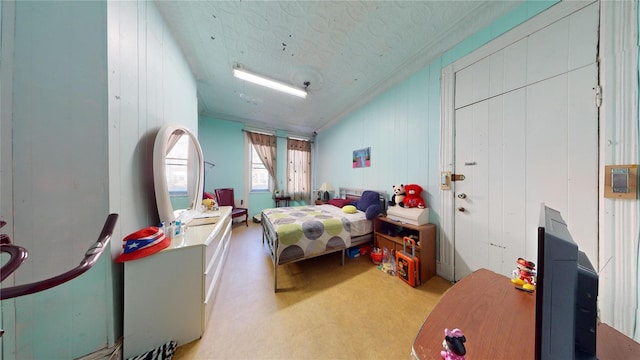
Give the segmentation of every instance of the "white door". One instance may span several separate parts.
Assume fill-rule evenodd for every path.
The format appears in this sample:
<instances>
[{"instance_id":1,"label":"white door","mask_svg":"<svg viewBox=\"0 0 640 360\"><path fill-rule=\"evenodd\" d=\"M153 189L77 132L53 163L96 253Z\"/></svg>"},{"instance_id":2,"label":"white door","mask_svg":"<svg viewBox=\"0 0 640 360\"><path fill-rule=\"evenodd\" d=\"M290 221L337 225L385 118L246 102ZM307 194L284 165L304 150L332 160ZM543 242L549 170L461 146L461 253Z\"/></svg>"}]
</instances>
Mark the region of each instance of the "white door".
<instances>
[{"instance_id":1,"label":"white door","mask_svg":"<svg viewBox=\"0 0 640 360\"><path fill-rule=\"evenodd\" d=\"M465 176L465 180L454 183L454 279L458 280L481 267L509 276L519 256L537 262L537 227L541 202L561 211L575 240L591 259L597 259L598 143L598 127L596 93L598 76L597 55L598 4L595 3L519 40L455 73L454 152L454 172Z\"/></svg>"}]
</instances>

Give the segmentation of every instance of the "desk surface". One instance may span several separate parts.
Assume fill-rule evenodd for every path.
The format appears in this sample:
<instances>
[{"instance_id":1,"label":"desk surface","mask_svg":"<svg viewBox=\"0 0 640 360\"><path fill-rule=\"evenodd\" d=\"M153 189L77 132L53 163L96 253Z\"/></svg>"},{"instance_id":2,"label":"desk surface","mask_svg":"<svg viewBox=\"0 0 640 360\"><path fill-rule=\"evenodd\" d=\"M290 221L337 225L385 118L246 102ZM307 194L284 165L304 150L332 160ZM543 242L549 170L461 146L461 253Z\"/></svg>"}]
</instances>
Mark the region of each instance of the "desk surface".
<instances>
[{"instance_id":1,"label":"desk surface","mask_svg":"<svg viewBox=\"0 0 640 360\"><path fill-rule=\"evenodd\" d=\"M507 277L482 268L466 277L448 290L426 319L415 339L413 346L413 353L418 359L425 360L432 359L441 360L440 351L443 350L444 329L461 328L467 340L466 345L468 359L533 359L535 343L535 294L517 290ZM605 324L599 324L597 332L597 355L600 360L640 358L640 344L632 340Z\"/></svg>"}]
</instances>

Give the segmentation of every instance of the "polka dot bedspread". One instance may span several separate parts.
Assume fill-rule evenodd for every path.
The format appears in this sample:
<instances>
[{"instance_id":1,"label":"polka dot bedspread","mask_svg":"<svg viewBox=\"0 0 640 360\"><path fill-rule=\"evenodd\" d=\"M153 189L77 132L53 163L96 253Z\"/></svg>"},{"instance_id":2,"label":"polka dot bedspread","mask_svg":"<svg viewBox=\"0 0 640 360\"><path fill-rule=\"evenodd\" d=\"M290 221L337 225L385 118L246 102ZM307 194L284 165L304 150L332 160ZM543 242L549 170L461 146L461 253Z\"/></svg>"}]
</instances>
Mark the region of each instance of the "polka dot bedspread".
<instances>
[{"instance_id":1,"label":"polka dot bedspread","mask_svg":"<svg viewBox=\"0 0 640 360\"><path fill-rule=\"evenodd\" d=\"M266 209L263 212L263 219L271 223L277 235L279 243L277 251L278 264L282 264L296 260L320 254L333 250L348 248L351 243L351 221L346 217L337 215L316 206L302 206L298 207L290 207Z\"/></svg>"}]
</instances>

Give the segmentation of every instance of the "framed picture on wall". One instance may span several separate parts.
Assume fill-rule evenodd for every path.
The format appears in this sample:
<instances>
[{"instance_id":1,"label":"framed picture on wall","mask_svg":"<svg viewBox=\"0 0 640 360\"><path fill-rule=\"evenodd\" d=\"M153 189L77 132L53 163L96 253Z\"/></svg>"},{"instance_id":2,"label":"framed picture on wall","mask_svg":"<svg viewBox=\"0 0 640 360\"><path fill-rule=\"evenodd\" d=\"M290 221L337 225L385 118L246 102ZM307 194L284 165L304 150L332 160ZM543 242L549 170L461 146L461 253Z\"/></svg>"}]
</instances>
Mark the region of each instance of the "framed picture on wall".
<instances>
[{"instance_id":1,"label":"framed picture on wall","mask_svg":"<svg viewBox=\"0 0 640 360\"><path fill-rule=\"evenodd\" d=\"M355 168L370 167L371 163L370 162L370 147L353 151L353 158L352 160L353 164L353 168Z\"/></svg>"}]
</instances>

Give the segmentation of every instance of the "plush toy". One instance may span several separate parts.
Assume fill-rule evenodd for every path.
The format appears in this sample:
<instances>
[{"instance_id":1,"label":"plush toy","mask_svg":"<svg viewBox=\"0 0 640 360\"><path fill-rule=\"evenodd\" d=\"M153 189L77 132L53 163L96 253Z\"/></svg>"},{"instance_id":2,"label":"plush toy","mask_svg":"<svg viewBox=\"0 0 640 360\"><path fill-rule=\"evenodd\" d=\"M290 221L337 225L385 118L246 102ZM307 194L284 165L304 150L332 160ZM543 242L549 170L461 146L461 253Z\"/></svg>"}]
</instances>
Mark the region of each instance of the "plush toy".
<instances>
[{"instance_id":1,"label":"plush toy","mask_svg":"<svg viewBox=\"0 0 640 360\"><path fill-rule=\"evenodd\" d=\"M389 206L401 206L398 204L402 203L405 198L406 194L404 185L400 184L399 186L393 185L393 193L391 201L388 202Z\"/></svg>"},{"instance_id":2,"label":"plush toy","mask_svg":"<svg viewBox=\"0 0 640 360\"><path fill-rule=\"evenodd\" d=\"M202 200L202 205L204 205L207 209L208 210L213 210L213 209L215 205L215 201L212 199L208 198Z\"/></svg>"},{"instance_id":3,"label":"plush toy","mask_svg":"<svg viewBox=\"0 0 640 360\"><path fill-rule=\"evenodd\" d=\"M529 261L522 258L517 258L517 268L513 272L511 281L515 284L516 288L530 292L534 292L536 283L535 276L536 276L535 263Z\"/></svg>"},{"instance_id":4,"label":"plush toy","mask_svg":"<svg viewBox=\"0 0 640 360\"><path fill-rule=\"evenodd\" d=\"M452 330L445 329L445 339L442 344L445 350L441 351L441 355L443 359L448 360L465 360L466 349L464 343L467 341L461 330L456 328Z\"/></svg>"},{"instance_id":5,"label":"plush toy","mask_svg":"<svg viewBox=\"0 0 640 360\"><path fill-rule=\"evenodd\" d=\"M423 188L416 184L409 184L404 187L406 192L406 195L403 201L399 203L401 207L409 208L413 208L415 207L423 209L426 208L426 204L424 200L421 195Z\"/></svg>"}]
</instances>

